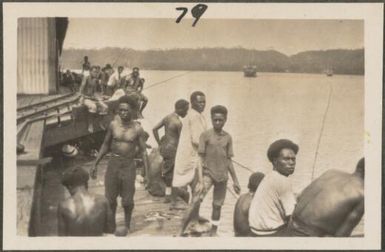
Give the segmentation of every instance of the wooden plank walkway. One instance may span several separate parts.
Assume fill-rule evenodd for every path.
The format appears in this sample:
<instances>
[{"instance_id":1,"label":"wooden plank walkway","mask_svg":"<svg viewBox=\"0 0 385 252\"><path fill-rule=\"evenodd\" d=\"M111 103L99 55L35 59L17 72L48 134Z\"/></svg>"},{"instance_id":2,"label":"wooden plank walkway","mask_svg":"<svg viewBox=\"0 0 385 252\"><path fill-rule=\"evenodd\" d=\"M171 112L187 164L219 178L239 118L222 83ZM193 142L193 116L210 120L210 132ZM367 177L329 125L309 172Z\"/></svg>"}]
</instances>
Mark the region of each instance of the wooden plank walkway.
<instances>
[{"instance_id":1,"label":"wooden plank walkway","mask_svg":"<svg viewBox=\"0 0 385 252\"><path fill-rule=\"evenodd\" d=\"M36 194L36 178L39 167L38 165L24 165L18 164L17 168L17 233L20 235L26 235L30 234L31 217L33 214L33 209L34 201L39 198ZM29 162L28 161L40 159L44 127L44 121L33 122L24 132L19 142L25 146L25 153L17 156L18 163L21 161ZM36 207L40 207L38 203Z\"/></svg>"}]
</instances>

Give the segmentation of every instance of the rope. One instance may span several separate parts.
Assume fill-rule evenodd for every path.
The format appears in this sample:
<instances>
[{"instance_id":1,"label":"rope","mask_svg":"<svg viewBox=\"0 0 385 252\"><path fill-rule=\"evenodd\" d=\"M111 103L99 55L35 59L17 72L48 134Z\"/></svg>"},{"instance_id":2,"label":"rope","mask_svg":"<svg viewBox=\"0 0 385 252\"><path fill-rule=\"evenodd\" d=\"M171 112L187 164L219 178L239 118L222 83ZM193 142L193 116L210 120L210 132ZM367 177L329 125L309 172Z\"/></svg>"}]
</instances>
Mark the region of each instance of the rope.
<instances>
[{"instance_id":1,"label":"rope","mask_svg":"<svg viewBox=\"0 0 385 252\"><path fill-rule=\"evenodd\" d=\"M247 170L252 173L254 173L254 171L246 166L240 163L239 162L232 159L232 162L236 164L242 168L246 169Z\"/></svg>"},{"instance_id":2,"label":"rope","mask_svg":"<svg viewBox=\"0 0 385 252\"><path fill-rule=\"evenodd\" d=\"M318 138L316 151L315 154L314 161L312 169L311 181L313 181L314 177L316 164L318 156L320 144L324 129L325 125L326 118L327 116L331 101L332 93L333 90L332 85L329 85L329 92L327 104L323 117L321 127L320 133Z\"/></svg>"},{"instance_id":3,"label":"rope","mask_svg":"<svg viewBox=\"0 0 385 252\"><path fill-rule=\"evenodd\" d=\"M165 80L158 82L152 84L147 86L144 88L142 89L149 89L147 88L153 87L166 82L173 79L180 77L192 72L193 71L188 71L190 72L186 72L182 74L177 75Z\"/></svg>"}]
</instances>

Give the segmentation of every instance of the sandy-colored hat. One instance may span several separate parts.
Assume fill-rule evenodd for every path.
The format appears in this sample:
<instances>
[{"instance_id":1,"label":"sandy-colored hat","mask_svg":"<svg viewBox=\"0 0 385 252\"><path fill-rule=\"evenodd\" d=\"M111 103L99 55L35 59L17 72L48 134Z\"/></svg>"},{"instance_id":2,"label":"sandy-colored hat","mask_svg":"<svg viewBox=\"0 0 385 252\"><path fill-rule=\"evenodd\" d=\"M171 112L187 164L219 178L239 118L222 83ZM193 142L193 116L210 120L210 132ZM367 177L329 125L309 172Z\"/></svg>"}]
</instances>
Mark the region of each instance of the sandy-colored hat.
<instances>
[{"instance_id":1,"label":"sandy-colored hat","mask_svg":"<svg viewBox=\"0 0 385 252\"><path fill-rule=\"evenodd\" d=\"M62 147L62 149L63 155L67 157L73 157L77 155L78 153L78 152L77 148L71 145L67 144Z\"/></svg>"}]
</instances>

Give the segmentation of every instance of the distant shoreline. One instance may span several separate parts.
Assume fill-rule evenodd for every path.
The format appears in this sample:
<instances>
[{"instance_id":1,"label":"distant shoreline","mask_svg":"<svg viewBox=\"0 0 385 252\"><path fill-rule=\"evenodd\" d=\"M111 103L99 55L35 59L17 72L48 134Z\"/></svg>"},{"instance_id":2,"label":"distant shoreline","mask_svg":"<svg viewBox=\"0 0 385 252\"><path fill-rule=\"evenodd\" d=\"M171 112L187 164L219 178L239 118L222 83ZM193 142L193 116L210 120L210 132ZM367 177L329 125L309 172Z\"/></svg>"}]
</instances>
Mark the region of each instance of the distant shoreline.
<instances>
[{"instance_id":1,"label":"distant shoreline","mask_svg":"<svg viewBox=\"0 0 385 252\"><path fill-rule=\"evenodd\" d=\"M92 64L103 66L108 63L116 67L120 65L132 67L137 66L143 69L154 70L197 71L242 71L244 65L256 65L258 72L297 73L312 73L323 74L325 70L333 69L334 74L359 75L364 75L364 49L338 49L318 51L308 51L289 56L274 50L261 51L241 48L210 48L188 49L150 50L146 51L142 51L124 48L105 48L101 49L65 49L62 54L61 61L64 68L80 68L84 55L88 56Z\"/></svg>"}]
</instances>

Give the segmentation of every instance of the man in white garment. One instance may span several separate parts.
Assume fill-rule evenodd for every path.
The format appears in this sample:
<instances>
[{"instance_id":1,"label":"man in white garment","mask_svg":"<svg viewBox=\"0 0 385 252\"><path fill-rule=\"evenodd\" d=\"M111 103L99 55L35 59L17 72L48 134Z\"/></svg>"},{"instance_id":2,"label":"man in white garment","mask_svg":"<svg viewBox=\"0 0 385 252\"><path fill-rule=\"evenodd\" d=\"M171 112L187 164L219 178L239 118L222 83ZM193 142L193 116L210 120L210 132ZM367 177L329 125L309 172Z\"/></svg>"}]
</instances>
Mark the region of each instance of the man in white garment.
<instances>
[{"instance_id":1,"label":"man in white garment","mask_svg":"<svg viewBox=\"0 0 385 252\"><path fill-rule=\"evenodd\" d=\"M174 172L172 184L173 187L184 187L189 185L194 196L197 192L198 179L197 168L200 163L200 159L198 153L199 138L202 132L208 129L205 117L202 113L205 109L206 101L205 94L200 91L196 91L191 94L190 99L192 109L188 112L188 114L182 121L183 126L181 132L176 156ZM199 206L193 215L193 219L197 219L199 215Z\"/></svg>"},{"instance_id":2,"label":"man in white garment","mask_svg":"<svg viewBox=\"0 0 385 252\"><path fill-rule=\"evenodd\" d=\"M294 194L289 176L294 173L296 162L296 156L299 149L298 145L287 139L280 139L271 144L268 150L267 155L269 160L273 166L273 170L265 176L255 193L250 206L249 212L250 236L287 236L287 226L296 204L296 199Z\"/></svg>"}]
</instances>

